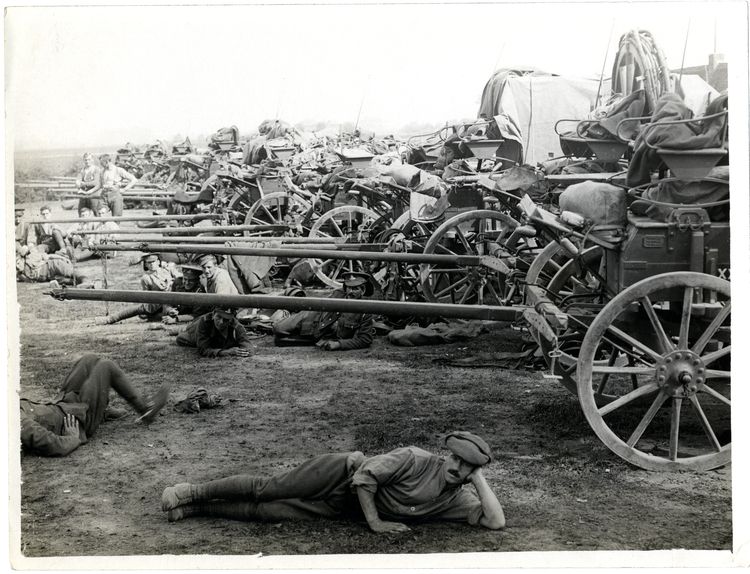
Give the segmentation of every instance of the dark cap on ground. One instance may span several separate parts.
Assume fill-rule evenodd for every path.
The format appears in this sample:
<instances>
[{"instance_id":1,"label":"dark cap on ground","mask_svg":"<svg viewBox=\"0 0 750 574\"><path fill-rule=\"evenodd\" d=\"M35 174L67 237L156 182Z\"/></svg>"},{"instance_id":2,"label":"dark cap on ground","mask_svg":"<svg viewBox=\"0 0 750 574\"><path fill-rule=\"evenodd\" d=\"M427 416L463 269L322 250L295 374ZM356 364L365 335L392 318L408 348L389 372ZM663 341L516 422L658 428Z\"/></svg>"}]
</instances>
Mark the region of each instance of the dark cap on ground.
<instances>
[{"instance_id":1,"label":"dark cap on ground","mask_svg":"<svg viewBox=\"0 0 750 574\"><path fill-rule=\"evenodd\" d=\"M446 435L445 440L446 445L452 453L469 463L476 466L482 466L492 461L491 450L488 444L480 437L467 431L454 431Z\"/></svg>"}]
</instances>

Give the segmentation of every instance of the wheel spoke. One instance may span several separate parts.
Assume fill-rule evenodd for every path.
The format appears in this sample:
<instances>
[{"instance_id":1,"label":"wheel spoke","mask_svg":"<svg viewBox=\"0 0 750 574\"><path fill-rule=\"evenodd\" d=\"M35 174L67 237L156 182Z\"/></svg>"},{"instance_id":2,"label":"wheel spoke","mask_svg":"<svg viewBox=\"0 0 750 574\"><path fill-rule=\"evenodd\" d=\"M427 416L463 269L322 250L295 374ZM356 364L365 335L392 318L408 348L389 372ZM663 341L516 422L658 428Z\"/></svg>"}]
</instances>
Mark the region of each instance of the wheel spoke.
<instances>
[{"instance_id":1,"label":"wheel spoke","mask_svg":"<svg viewBox=\"0 0 750 574\"><path fill-rule=\"evenodd\" d=\"M616 336L636 349L656 360L661 359L661 354L655 351L643 343L632 337L617 327L609 326L608 330Z\"/></svg>"},{"instance_id":2,"label":"wheel spoke","mask_svg":"<svg viewBox=\"0 0 750 574\"><path fill-rule=\"evenodd\" d=\"M331 218L330 222L340 237L344 237L345 235L343 231L340 227L335 220L336 219Z\"/></svg>"},{"instance_id":3,"label":"wheel spoke","mask_svg":"<svg viewBox=\"0 0 750 574\"><path fill-rule=\"evenodd\" d=\"M487 285L488 290L497 303L497 304L501 305L502 304L502 300L500 296L498 294L491 282L488 282Z\"/></svg>"},{"instance_id":4,"label":"wheel spoke","mask_svg":"<svg viewBox=\"0 0 750 574\"><path fill-rule=\"evenodd\" d=\"M468 285L464 291L462 296L458 303L459 305L464 304L470 293L472 293L475 286L476 285L474 280L471 280L469 285Z\"/></svg>"},{"instance_id":5,"label":"wheel spoke","mask_svg":"<svg viewBox=\"0 0 750 574\"><path fill-rule=\"evenodd\" d=\"M439 244L435 246L435 254L436 254L460 255L447 247L441 244Z\"/></svg>"},{"instance_id":6,"label":"wheel spoke","mask_svg":"<svg viewBox=\"0 0 750 574\"><path fill-rule=\"evenodd\" d=\"M704 364L707 365L727 355L731 352L731 345L727 345L727 346L720 349L711 353L706 354L701 358Z\"/></svg>"},{"instance_id":7,"label":"wheel spoke","mask_svg":"<svg viewBox=\"0 0 750 574\"><path fill-rule=\"evenodd\" d=\"M592 366L592 373L614 374L631 375L646 375L654 373L654 368L652 367L619 366L605 366L596 365Z\"/></svg>"},{"instance_id":8,"label":"wheel spoke","mask_svg":"<svg viewBox=\"0 0 750 574\"><path fill-rule=\"evenodd\" d=\"M660 343L662 347L662 352L665 354L674 350L674 346L665 332L662 324L658 317L648 296L644 296L640 301L650 321Z\"/></svg>"},{"instance_id":9,"label":"wheel spoke","mask_svg":"<svg viewBox=\"0 0 750 574\"><path fill-rule=\"evenodd\" d=\"M659 390L657 383L649 383L622 396L599 409L599 413L602 417L627 404L637 399L653 393Z\"/></svg>"},{"instance_id":10,"label":"wheel spoke","mask_svg":"<svg viewBox=\"0 0 750 574\"><path fill-rule=\"evenodd\" d=\"M687 285L685 288L683 303L682 314L679 336L678 349L687 349L689 329L692 310L693 291L693 287Z\"/></svg>"},{"instance_id":11,"label":"wheel spoke","mask_svg":"<svg viewBox=\"0 0 750 574\"><path fill-rule=\"evenodd\" d=\"M732 372L728 371L711 369L706 369L705 375L706 379L723 378L730 378Z\"/></svg>"},{"instance_id":12,"label":"wheel spoke","mask_svg":"<svg viewBox=\"0 0 750 574\"><path fill-rule=\"evenodd\" d=\"M459 279L459 280L438 292L434 294L436 298L441 297L453 291L458 287L463 284L470 280L465 276Z\"/></svg>"},{"instance_id":13,"label":"wheel spoke","mask_svg":"<svg viewBox=\"0 0 750 574\"><path fill-rule=\"evenodd\" d=\"M679 438L679 432L680 418L682 402L682 398L674 398L672 405L672 412L670 428L669 459L676 462L677 457Z\"/></svg>"},{"instance_id":14,"label":"wheel spoke","mask_svg":"<svg viewBox=\"0 0 750 574\"><path fill-rule=\"evenodd\" d=\"M602 394L607 383L610 377L610 373L604 373L597 387L595 394L600 395ZM615 352L611 352L608 361L608 366L613 367L619 354Z\"/></svg>"},{"instance_id":15,"label":"wheel spoke","mask_svg":"<svg viewBox=\"0 0 750 574\"><path fill-rule=\"evenodd\" d=\"M276 218L274 216L264 204L260 204L260 209L266 213L268 217L268 222L272 223L277 222Z\"/></svg>"},{"instance_id":16,"label":"wheel spoke","mask_svg":"<svg viewBox=\"0 0 750 574\"><path fill-rule=\"evenodd\" d=\"M705 384L699 389L703 392L705 392L718 400L731 407L731 403L730 399L726 397L714 389Z\"/></svg>"},{"instance_id":17,"label":"wheel spoke","mask_svg":"<svg viewBox=\"0 0 750 574\"><path fill-rule=\"evenodd\" d=\"M346 262L346 260L338 260L336 263L333 273L329 274L330 279L334 280L335 281L341 272L341 271L343 267Z\"/></svg>"},{"instance_id":18,"label":"wheel spoke","mask_svg":"<svg viewBox=\"0 0 750 574\"><path fill-rule=\"evenodd\" d=\"M485 285L481 284L478 286L477 295L477 304L481 305L484 304L484 286Z\"/></svg>"},{"instance_id":19,"label":"wheel spoke","mask_svg":"<svg viewBox=\"0 0 750 574\"><path fill-rule=\"evenodd\" d=\"M689 396L689 398L698 415L701 424L712 446L717 452L721 450L721 446L705 414L696 395Z\"/></svg>"},{"instance_id":20,"label":"wheel spoke","mask_svg":"<svg viewBox=\"0 0 750 574\"><path fill-rule=\"evenodd\" d=\"M644 432L655 416L659 409L667 399L668 395L662 392L660 392L636 428L626 442L629 447L634 447L640 439ZM639 389L632 393L638 392Z\"/></svg>"},{"instance_id":21,"label":"wheel spoke","mask_svg":"<svg viewBox=\"0 0 750 574\"><path fill-rule=\"evenodd\" d=\"M457 235L467 254L471 254L475 252L474 251L469 243L460 227L455 227Z\"/></svg>"},{"instance_id":22,"label":"wheel spoke","mask_svg":"<svg viewBox=\"0 0 750 574\"><path fill-rule=\"evenodd\" d=\"M731 302L727 302L712 321L694 345L692 349L694 353L700 354L703 350L705 346L715 334L718 329L726 319L731 311Z\"/></svg>"},{"instance_id":23,"label":"wheel spoke","mask_svg":"<svg viewBox=\"0 0 750 574\"><path fill-rule=\"evenodd\" d=\"M325 266L326 266L332 263L337 260L329 259L327 260L312 260L311 264L311 268L315 271L316 270L323 270ZM317 265L313 262L320 261ZM344 260L339 260L342 261Z\"/></svg>"}]
</instances>

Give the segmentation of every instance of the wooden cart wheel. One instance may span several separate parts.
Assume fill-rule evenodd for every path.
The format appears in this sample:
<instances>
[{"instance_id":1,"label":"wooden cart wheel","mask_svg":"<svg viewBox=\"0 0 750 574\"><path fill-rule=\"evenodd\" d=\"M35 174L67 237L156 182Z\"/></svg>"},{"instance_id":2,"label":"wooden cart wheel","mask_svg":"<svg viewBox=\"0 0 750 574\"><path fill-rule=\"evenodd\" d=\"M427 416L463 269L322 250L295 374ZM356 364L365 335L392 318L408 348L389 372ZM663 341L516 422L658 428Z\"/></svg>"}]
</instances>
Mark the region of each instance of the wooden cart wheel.
<instances>
[{"instance_id":1,"label":"wooden cart wheel","mask_svg":"<svg viewBox=\"0 0 750 574\"><path fill-rule=\"evenodd\" d=\"M418 263L392 262L370 262L370 272L381 285L384 300L407 301L423 301L420 280L420 268ZM418 253L424 252L425 245L437 227L437 223L425 223L412 220L408 211L397 218L390 227L377 236L376 241L388 244L387 251ZM413 317L402 317L401 322L404 326L413 320ZM393 325L399 322L391 316L390 321Z\"/></svg>"},{"instance_id":2,"label":"wooden cart wheel","mask_svg":"<svg viewBox=\"0 0 750 574\"><path fill-rule=\"evenodd\" d=\"M291 234L295 235L306 236L309 230L301 223L310 207L310 203L295 195L284 192L274 192L265 195L254 203L248 210L245 219L245 225L263 224L290 225ZM245 231L245 236L258 235L258 233ZM272 235L282 235L283 232L273 232Z\"/></svg>"},{"instance_id":3,"label":"wooden cart wheel","mask_svg":"<svg viewBox=\"0 0 750 574\"><path fill-rule=\"evenodd\" d=\"M557 350L546 338L538 337L537 341L543 354L545 361L553 374L558 376L561 384L572 394L577 394L576 370L580 348L589 324L601 308L609 299L598 275L599 266L604 252L601 247L595 246L584 250L577 259L569 259L554 275L546 285L547 294L556 304L560 310L568 314L568 329L559 335ZM608 397L604 395L596 397L601 401L607 401ZM547 268L554 269L554 265L547 264Z\"/></svg>"},{"instance_id":4,"label":"wooden cart wheel","mask_svg":"<svg viewBox=\"0 0 750 574\"><path fill-rule=\"evenodd\" d=\"M507 278L497 271L484 266L467 266L458 264L432 265L423 263L420 267L420 279L423 293L426 301L448 303L502 305L506 304L510 294L508 290L511 286L506 283ZM518 226L518 222L508 215L492 210L477 210L459 214L451 218L438 227L425 245L424 254L467 255L479 256L492 254L498 247L505 247L504 243L512 231Z\"/></svg>"},{"instance_id":5,"label":"wooden cart wheel","mask_svg":"<svg viewBox=\"0 0 750 574\"><path fill-rule=\"evenodd\" d=\"M346 243L357 243L370 242L381 231L375 227L375 223L380 221L380 216L375 212L369 209L357 206L344 205L327 211L317 220L310 230L309 237L333 237L344 238ZM319 279L329 286L340 289L343 285L339 278L347 272L361 272L365 270L362 262L353 260L313 259L311 263L312 267Z\"/></svg>"},{"instance_id":6,"label":"wooden cart wheel","mask_svg":"<svg viewBox=\"0 0 750 574\"><path fill-rule=\"evenodd\" d=\"M234 222L245 222L247 218L247 214L256 202L253 195L258 196L258 191L254 195L251 187L238 187L233 188L232 196L227 203L226 209L230 217L230 220Z\"/></svg>"},{"instance_id":7,"label":"wooden cart wheel","mask_svg":"<svg viewBox=\"0 0 750 574\"><path fill-rule=\"evenodd\" d=\"M537 285L545 288L554 276L561 268L564 263L569 260L569 256L559 243L553 241L544 247L536 256L529 267L526 274L525 280L526 284Z\"/></svg>"},{"instance_id":8,"label":"wooden cart wheel","mask_svg":"<svg viewBox=\"0 0 750 574\"><path fill-rule=\"evenodd\" d=\"M731 458L730 413L730 283L716 277L696 272L676 272L647 278L622 291L603 308L589 327L580 350L577 375L579 400L586 418L596 434L615 454L646 470L707 470L727 464ZM597 405L597 394L605 393L618 398L603 406ZM599 352L608 353L613 360L603 365L594 361Z\"/></svg>"}]
</instances>

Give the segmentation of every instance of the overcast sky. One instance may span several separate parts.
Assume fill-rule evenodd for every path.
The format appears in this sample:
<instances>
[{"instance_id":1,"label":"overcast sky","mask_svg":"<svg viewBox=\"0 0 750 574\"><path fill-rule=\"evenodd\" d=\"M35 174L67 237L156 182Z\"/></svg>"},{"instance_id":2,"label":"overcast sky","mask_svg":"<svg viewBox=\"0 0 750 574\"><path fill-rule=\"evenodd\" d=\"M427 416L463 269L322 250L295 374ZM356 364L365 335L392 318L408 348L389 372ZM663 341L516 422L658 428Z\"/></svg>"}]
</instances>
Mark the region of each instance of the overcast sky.
<instances>
[{"instance_id":1,"label":"overcast sky","mask_svg":"<svg viewBox=\"0 0 750 574\"><path fill-rule=\"evenodd\" d=\"M481 92L493 69L529 65L560 74L583 77L599 76L610 43L604 74L608 76L621 34L635 28L650 30L673 68L679 68L687 33L686 66L703 65L714 50L731 55L743 46L747 17L744 3L636 3L423 5L72 7L9 8L6 15L6 86L9 117L17 149L56 148L151 142L158 138L211 133L222 126L236 124L243 135L252 133L262 119L276 116L294 123L305 121L355 122L361 109L360 126L381 131L395 131L404 126L476 117Z\"/></svg>"}]
</instances>

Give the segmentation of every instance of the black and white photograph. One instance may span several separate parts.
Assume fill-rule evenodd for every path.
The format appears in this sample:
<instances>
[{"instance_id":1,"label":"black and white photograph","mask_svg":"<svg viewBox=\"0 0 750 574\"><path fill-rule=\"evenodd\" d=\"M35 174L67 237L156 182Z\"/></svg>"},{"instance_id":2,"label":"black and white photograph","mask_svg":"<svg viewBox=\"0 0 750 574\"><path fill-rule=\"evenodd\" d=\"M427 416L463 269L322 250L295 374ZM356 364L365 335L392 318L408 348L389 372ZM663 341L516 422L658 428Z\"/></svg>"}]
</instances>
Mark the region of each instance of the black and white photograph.
<instances>
[{"instance_id":1,"label":"black and white photograph","mask_svg":"<svg viewBox=\"0 0 750 574\"><path fill-rule=\"evenodd\" d=\"M5 6L5 274L8 567L21 570L208 569L735 567L750 565L747 493L743 493L748 388L731 384L733 338L743 348L750 313L741 293L733 314L731 280L744 291L750 265L748 154L748 1L718 2L299 3Z\"/></svg>"}]
</instances>

